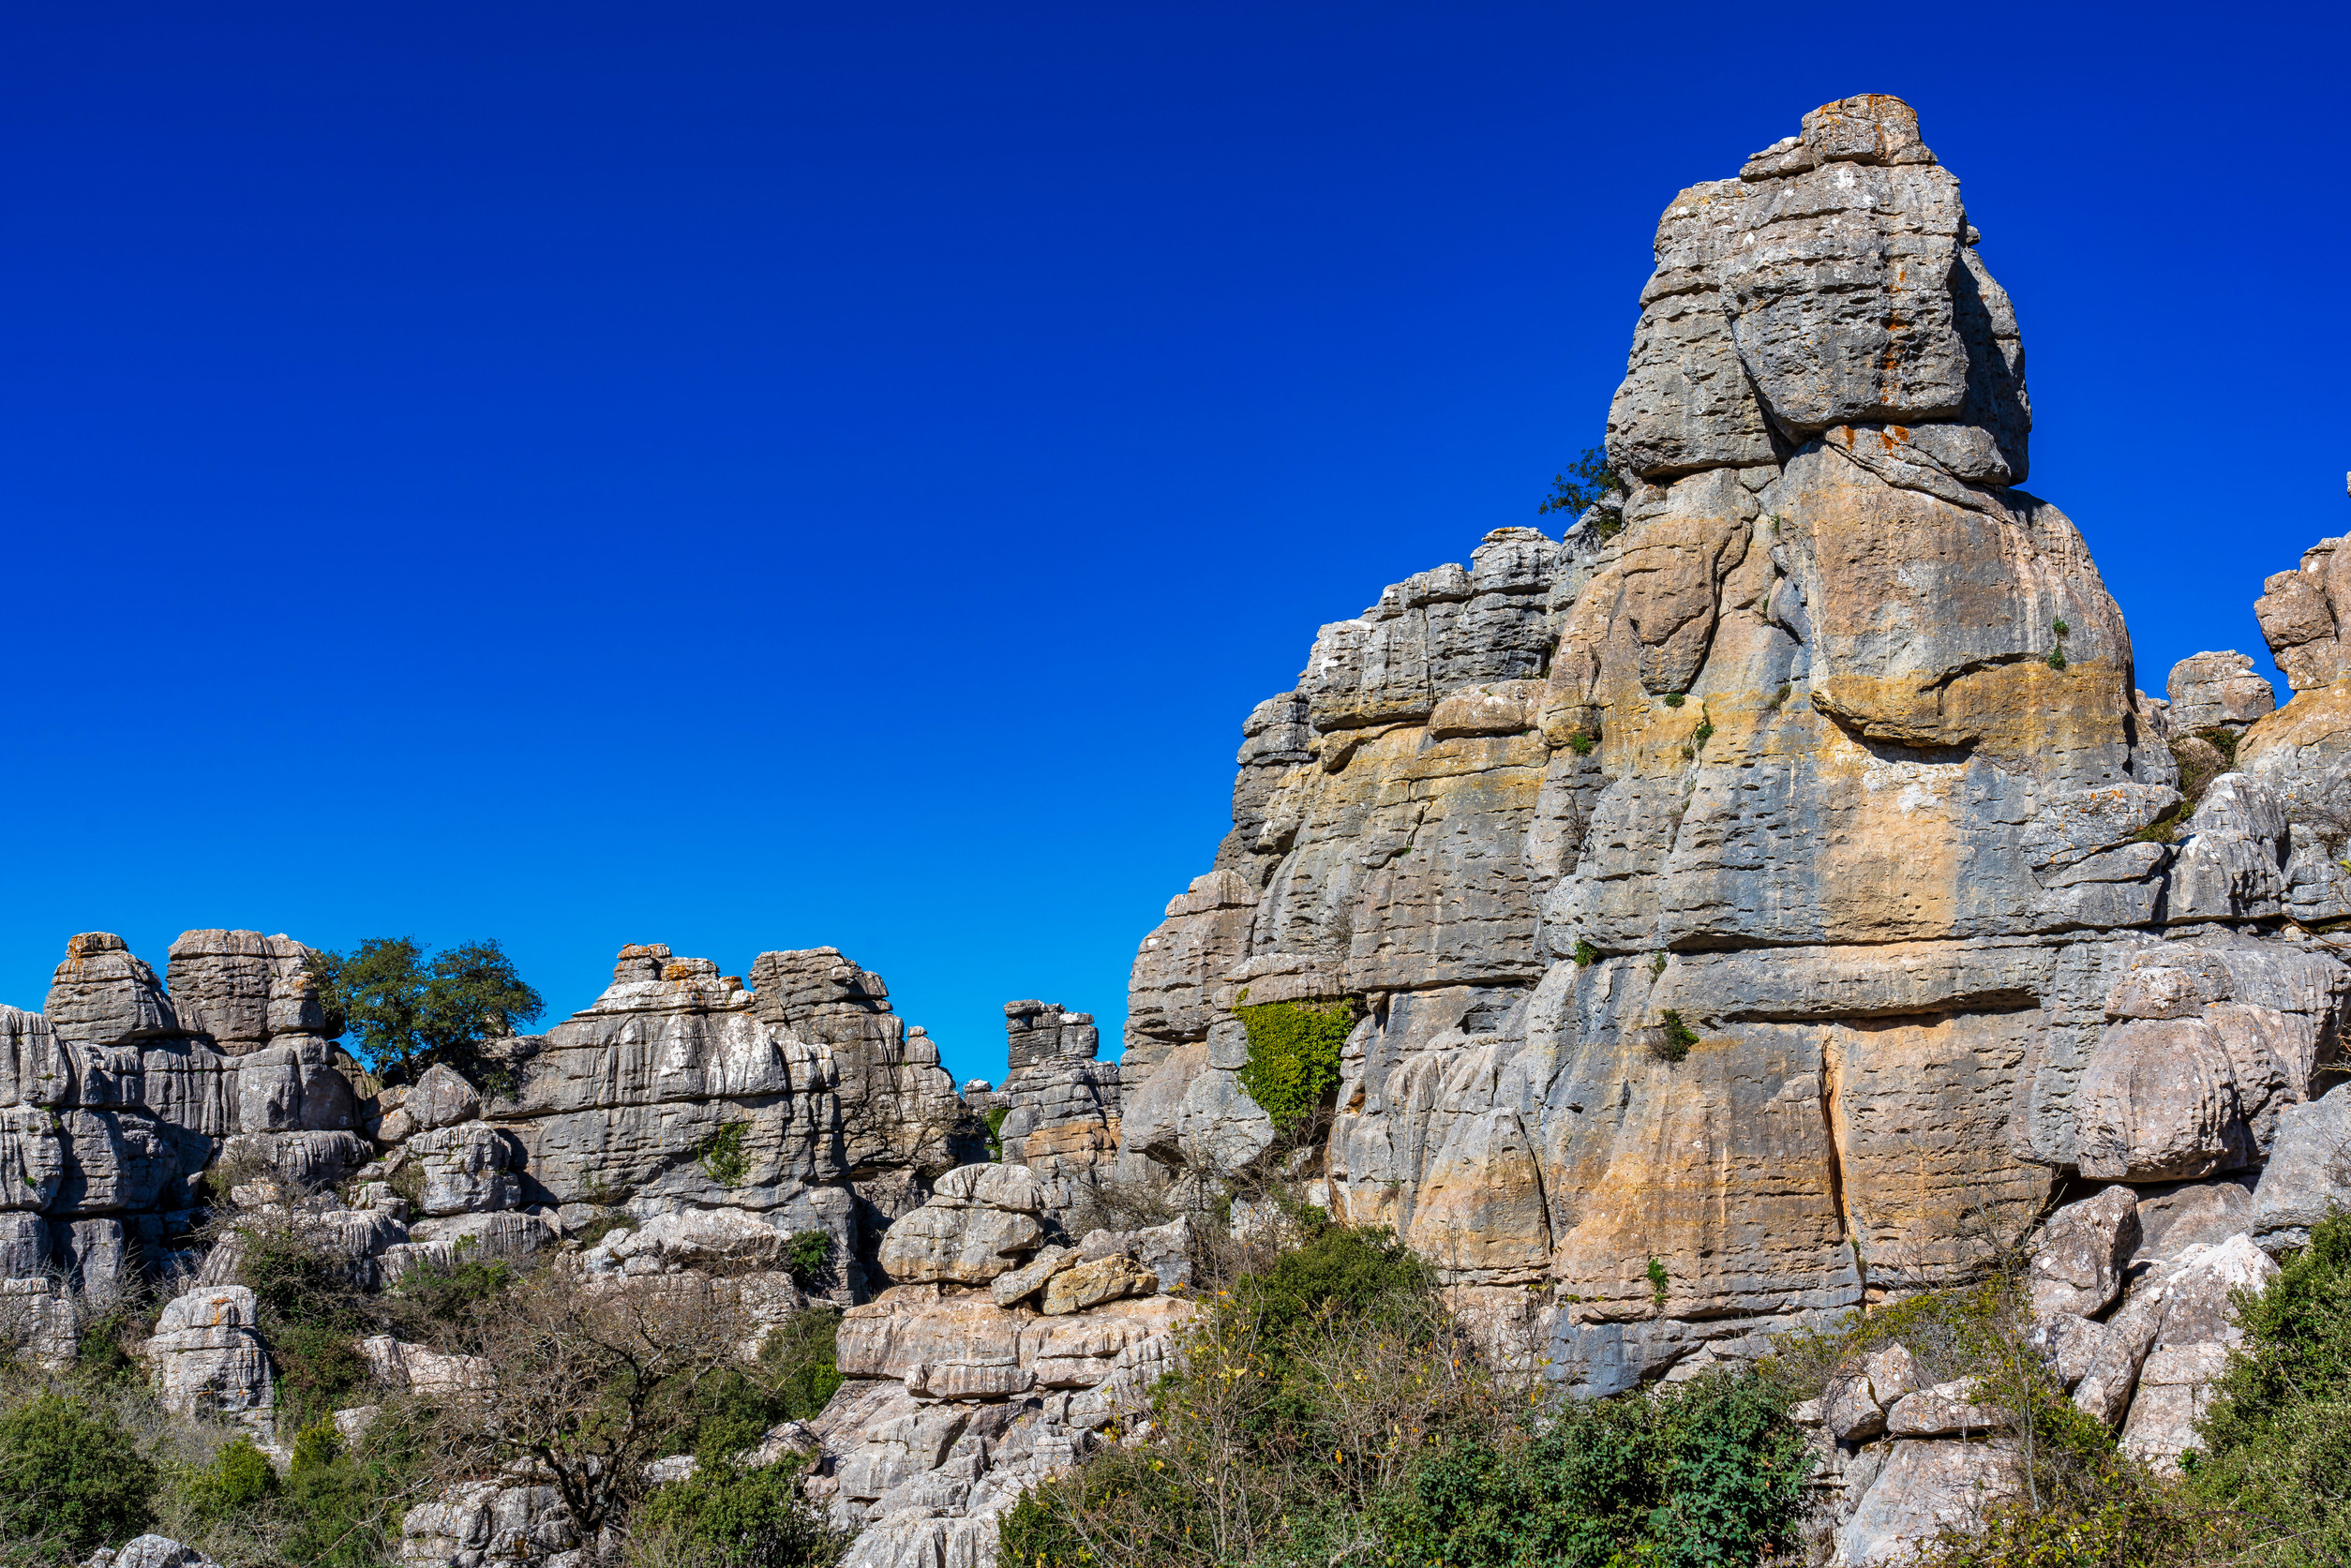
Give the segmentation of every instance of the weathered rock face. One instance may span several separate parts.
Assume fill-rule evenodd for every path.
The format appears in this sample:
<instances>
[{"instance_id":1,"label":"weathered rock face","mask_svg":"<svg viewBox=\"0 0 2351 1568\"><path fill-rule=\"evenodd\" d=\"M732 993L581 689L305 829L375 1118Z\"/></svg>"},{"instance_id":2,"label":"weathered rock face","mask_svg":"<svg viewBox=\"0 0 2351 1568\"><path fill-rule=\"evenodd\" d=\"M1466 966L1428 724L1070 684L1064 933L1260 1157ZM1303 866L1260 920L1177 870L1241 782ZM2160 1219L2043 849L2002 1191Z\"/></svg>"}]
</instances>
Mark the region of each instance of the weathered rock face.
<instances>
[{"instance_id":1,"label":"weathered rock face","mask_svg":"<svg viewBox=\"0 0 2351 1568\"><path fill-rule=\"evenodd\" d=\"M1098 1062L1099 1034L1090 1014L1065 1011L1058 1004L1017 1000L1005 1006L1011 1072L998 1094L1007 1113L997 1130L1004 1162L1026 1166L1042 1181L1053 1208L1070 1208L1079 1188L1100 1180L1113 1166L1120 1134L1120 1065Z\"/></svg>"},{"instance_id":2,"label":"weathered rock face","mask_svg":"<svg viewBox=\"0 0 2351 1568\"><path fill-rule=\"evenodd\" d=\"M2242 655L2201 654L2175 671L2168 706L2137 694L2128 631L2071 521L2023 489L2030 419L2015 313L1982 261L1957 189L1897 99L1829 104L1730 179L1691 187L1667 208L1608 448L1626 488L1619 518L1595 509L1559 540L1512 528L1320 634L1296 690L1261 703L1245 723L1231 836L1138 951L1132 976L1118 1172L1129 1178L1280 1157L1341 1217L1392 1226L1462 1287L1544 1287L1552 1373L1589 1394L1763 1346L1770 1332L1812 1313L1974 1276L1984 1232L2022 1233L2075 1177L2120 1184L2054 1224L2037 1288L2056 1335L2085 1359L2158 1229L2213 1247L2254 1223L2244 1184L2333 1083L2351 968L2283 918L2349 914L2351 697L2338 699L2331 547L2263 601L2272 646L2299 648L2296 702L2276 713ZM1249 1044L1228 1011L1248 998L1359 1004L1326 1136L1302 1152L1279 1140L1236 1083ZM2171 739L2243 730L2239 764L2185 811ZM1991 1473L1920 1427L1894 1490ZM2331 1187L2308 1172L2274 1205L2282 1235Z\"/></svg>"},{"instance_id":3,"label":"weathered rock face","mask_svg":"<svg viewBox=\"0 0 2351 1568\"><path fill-rule=\"evenodd\" d=\"M196 932L175 944L172 973L190 989L174 996L116 935L96 932L71 937L41 1014L0 1008L0 1280L54 1279L57 1288L107 1293L141 1276L193 1276L197 1265L189 1242L199 1219L195 1180L227 1142L247 1149L274 1172L332 1181L367 1158L367 1142L352 1131L360 1114L350 1059L322 1037L314 984L303 968L311 950L289 939L252 933Z\"/></svg>"},{"instance_id":4,"label":"weathered rock face","mask_svg":"<svg viewBox=\"0 0 2351 1568\"><path fill-rule=\"evenodd\" d=\"M2275 709L2276 703L2269 681L2252 672L2254 662L2250 656L2232 651L2198 653L2174 665L2167 679L2168 723L2174 732L2185 735L2219 726L2239 733Z\"/></svg>"},{"instance_id":5,"label":"weathered rock face","mask_svg":"<svg viewBox=\"0 0 2351 1568\"><path fill-rule=\"evenodd\" d=\"M754 1215L782 1236L814 1230L833 1238L840 1291L854 1300L864 1289L863 1267L891 1219L922 1202L924 1180L952 1165L966 1133L964 1109L929 1038L891 1012L883 981L830 948L762 954L753 964L756 993L706 959L678 959L664 946L622 948L612 984L591 1007L545 1034L506 1042L502 1056L515 1078L512 1088L484 1104L482 1124L409 1137L411 1156L457 1163L441 1208L428 1186L427 1204L435 1213L521 1205L624 1207L641 1218L686 1209L731 1209ZM504 1166L484 1139L494 1132L517 1152ZM440 1150L456 1134L465 1153Z\"/></svg>"}]
</instances>

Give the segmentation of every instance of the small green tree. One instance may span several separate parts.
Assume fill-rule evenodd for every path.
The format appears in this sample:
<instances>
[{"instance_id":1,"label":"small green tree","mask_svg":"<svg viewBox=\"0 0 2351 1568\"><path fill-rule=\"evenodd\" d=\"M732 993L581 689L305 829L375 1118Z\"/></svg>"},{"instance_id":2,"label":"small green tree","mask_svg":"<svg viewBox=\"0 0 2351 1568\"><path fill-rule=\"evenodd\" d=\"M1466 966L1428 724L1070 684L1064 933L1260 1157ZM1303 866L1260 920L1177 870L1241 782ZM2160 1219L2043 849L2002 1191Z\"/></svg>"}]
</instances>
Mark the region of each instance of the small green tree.
<instances>
[{"instance_id":1,"label":"small green tree","mask_svg":"<svg viewBox=\"0 0 2351 1568\"><path fill-rule=\"evenodd\" d=\"M1552 491L1538 508L1538 515L1563 512L1580 517L1588 508L1601 507L1599 530L1604 537L1611 535L1623 528L1622 502L1627 491L1621 478L1610 468L1604 446L1587 449L1580 458L1554 478Z\"/></svg>"},{"instance_id":2,"label":"small green tree","mask_svg":"<svg viewBox=\"0 0 2351 1568\"><path fill-rule=\"evenodd\" d=\"M517 1024L535 1021L545 1009L541 995L520 978L512 961L495 939L465 943L431 956L411 937L365 939L353 953L323 952L311 963L331 1027L350 1031L354 1053L372 1070L407 1080L438 1060L465 1065L484 1041L514 1033Z\"/></svg>"},{"instance_id":3,"label":"small green tree","mask_svg":"<svg viewBox=\"0 0 2351 1568\"><path fill-rule=\"evenodd\" d=\"M78 1558L104 1546L117 1546L145 1531L152 1518L151 1501L159 1480L156 1467L140 1453L130 1433L53 1392L35 1397L0 1418L0 1529L16 1539L55 1541Z\"/></svg>"}]
</instances>

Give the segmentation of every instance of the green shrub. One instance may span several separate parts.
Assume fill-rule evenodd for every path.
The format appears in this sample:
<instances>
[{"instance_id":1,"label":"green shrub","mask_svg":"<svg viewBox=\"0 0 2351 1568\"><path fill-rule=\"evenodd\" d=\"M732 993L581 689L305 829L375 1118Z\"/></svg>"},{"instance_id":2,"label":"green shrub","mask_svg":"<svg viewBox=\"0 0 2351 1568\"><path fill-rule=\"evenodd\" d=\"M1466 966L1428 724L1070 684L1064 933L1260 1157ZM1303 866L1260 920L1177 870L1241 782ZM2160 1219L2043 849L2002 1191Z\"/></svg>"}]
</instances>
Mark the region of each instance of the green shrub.
<instances>
[{"instance_id":1,"label":"green shrub","mask_svg":"<svg viewBox=\"0 0 2351 1568\"><path fill-rule=\"evenodd\" d=\"M1685 705L1685 697L1680 693L1670 693L1663 695L1662 700L1665 706L1674 709L1678 709Z\"/></svg>"},{"instance_id":2,"label":"green shrub","mask_svg":"<svg viewBox=\"0 0 2351 1568\"><path fill-rule=\"evenodd\" d=\"M1375 1511L1399 1561L1417 1564L1540 1564L1547 1568L1599 1568L1651 1563L1677 1568L1731 1568L1791 1546L1813 1458L1803 1434L1788 1421L1785 1400L1753 1374L1716 1373L1673 1387L1600 1401L1557 1405L1519 1433L1440 1445L1400 1490Z\"/></svg>"},{"instance_id":3,"label":"green shrub","mask_svg":"<svg viewBox=\"0 0 2351 1568\"><path fill-rule=\"evenodd\" d=\"M248 1439L239 1438L222 1448L209 1465L196 1471L184 1485L188 1501L202 1517L217 1518L252 1507L278 1492L278 1478L268 1459Z\"/></svg>"},{"instance_id":4,"label":"green shrub","mask_svg":"<svg viewBox=\"0 0 2351 1568\"><path fill-rule=\"evenodd\" d=\"M712 1133L700 1153L699 1162L711 1180L720 1186L730 1187L741 1185L749 1173L749 1159L742 1146L748 1124L743 1121L727 1122Z\"/></svg>"},{"instance_id":5,"label":"green shrub","mask_svg":"<svg viewBox=\"0 0 2351 1568\"><path fill-rule=\"evenodd\" d=\"M2193 1463L2188 1486L2192 1494L2212 1507L2236 1508L2295 1538L2275 1546L2262 1561L2287 1563L2340 1561L2351 1554L2351 1501L2344 1497L2340 1480L2351 1461L2351 1215L2336 1212L2313 1228L2310 1244L2285 1261L2277 1277L2258 1294L2239 1297L2240 1321L2245 1332L2199 1428L2201 1451Z\"/></svg>"},{"instance_id":6,"label":"green shrub","mask_svg":"<svg viewBox=\"0 0 2351 1568\"><path fill-rule=\"evenodd\" d=\"M690 1395L681 1449L731 1463L736 1456L756 1447L770 1427L787 1420L811 1420L820 1413L843 1381L836 1365L835 1339L841 1314L836 1307L811 1306L770 1329L750 1366L731 1366L704 1381Z\"/></svg>"},{"instance_id":7,"label":"green shrub","mask_svg":"<svg viewBox=\"0 0 2351 1568\"><path fill-rule=\"evenodd\" d=\"M301 1568L378 1568L397 1555L397 1518L412 1499L426 1449L405 1412L387 1408L355 1442L347 1442L331 1419L324 1418L297 1431L277 1509L285 1533L282 1557Z\"/></svg>"},{"instance_id":8,"label":"green shrub","mask_svg":"<svg viewBox=\"0 0 2351 1568\"><path fill-rule=\"evenodd\" d=\"M797 1455L774 1465L753 1469L739 1467L729 1459L699 1456L695 1475L656 1488L638 1509L631 1531L640 1541L639 1557L651 1557L655 1547L671 1560L688 1556L728 1568L806 1568L836 1562L846 1544L801 1496L797 1483L803 1462Z\"/></svg>"},{"instance_id":9,"label":"green shrub","mask_svg":"<svg viewBox=\"0 0 2351 1568\"><path fill-rule=\"evenodd\" d=\"M1565 512L1578 516L1595 505L1601 508L1595 530L1603 539L1613 537L1624 527L1622 508L1626 493L1625 482L1610 466L1604 445L1587 449L1580 457L1554 478L1551 492L1538 507L1538 515Z\"/></svg>"},{"instance_id":10,"label":"green shrub","mask_svg":"<svg viewBox=\"0 0 2351 1568\"><path fill-rule=\"evenodd\" d=\"M508 1262L464 1255L450 1265L428 1261L412 1266L396 1281L388 1302L403 1309L398 1315L412 1324L453 1328L468 1324L476 1311L503 1293L514 1283L515 1270ZM418 1337L413 1328L404 1337Z\"/></svg>"},{"instance_id":11,"label":"green shrub","mask_svg":"<svg viewBox=\"0 0 2351 1568\"><path fill-rule=\"evenodd\" d=\"M1588 734L1580 732L1569 736L1567 745L1579 757L1591 755L1595 744L1595 738Z\"/></svg>"},{"instance_id":12,"label":"green shrub","mask_svg":"<svg viewBox=\"0 0 2351 1568\"><path fill-rule=\"evenodd\" d=\"M1680 1012L1675 1009L1665 1009L1661 1012L1662 1025L1662 1038L1653 1049L1653 1054L1669 1063L1678 1063L1686 1057L1689 1050L1702 1038L1697 1032L1688 1027Z\"/></svg>"},{"instance_id":13,"label":"green shrub","mask_svg":"<svg viewBox=\"0 0 2351 1568\"><path fill-rule=\"evenodd\" d=\"M1433 1279L1425 1262L1385 1229L1329 1224L1300 1247L1277 1257L1269 1266L1236 1282L1232 1295L1243 1310L1254 1316L1259 1333L1268 1340L1280 1342L1310 1322L1356 1320L1380 1308L1400 1292L1417 1292Z\"/></svg>"},{"instance_id":14,"label":"green shrub","mask_svg":"<svg viewBox=\"0 0 2351 1568\"><path fill-rule=\"evenodd\" d=\"M1002 1157L1000 1132L1005 1120L1009 1117L1011 1108L1007 1106L991 1107L983 1115L986 1131L988 1157L991 1161L1000 1161Z\"/></svg>"},{"instance_id":15,"label":"green shrub","mask_svg":"<svg viewBox=\"0 0 2351 1568\"><path fill-rule=\"evenodd\" d=\"M159 1480L156 1467L141 1454L130 1433L54 1392L37 1396L0 1418L0 1519L17 1538L47 1538L61 1544L79 1558L103 1546L116 1546L142 1532L152 1521L152 1501Z\"/></svg>"},{"instance_id":16,"label":"green shrub","mask_svg":"<svg viewBox=\"0 0 2351 1568\"><path fill-rule=\"evenodd\" d=\"M1599 955L1598 951L1588 940L1580 938L1576 944L1572 952L1573 961L1580 966L1587 967L1596 961Z\"/></svg>"},{"instance_id":17,"label":"green shrub","mask_svg":"<svg viewBox=\"0 0 2351 1568\"><path fill-rule=\"evenodd\" d=\"M1280 1129L1288 1130L1319 1111L1338 1085L1340 1051L1356 1020L1354 1002L1342 1001L1325 1008L1286 1002L1236 1007L1234 1010L1248 1030L1250 1058L1237 1074L1242 1086Z\"/></svg>"},{"instance_id":18,"label":"green shrub","mask_svg":"<svg viewBox=\"0 0 2351 1568\"><path fill-rule=\"evenodd\" d=\"M825 1232L810 1230L796 1232L789 1238L784 1250L784 1262L794 1282L803 1289L831 1278L835 1244L833 1237Z\"/></svg>"}]
</instances>

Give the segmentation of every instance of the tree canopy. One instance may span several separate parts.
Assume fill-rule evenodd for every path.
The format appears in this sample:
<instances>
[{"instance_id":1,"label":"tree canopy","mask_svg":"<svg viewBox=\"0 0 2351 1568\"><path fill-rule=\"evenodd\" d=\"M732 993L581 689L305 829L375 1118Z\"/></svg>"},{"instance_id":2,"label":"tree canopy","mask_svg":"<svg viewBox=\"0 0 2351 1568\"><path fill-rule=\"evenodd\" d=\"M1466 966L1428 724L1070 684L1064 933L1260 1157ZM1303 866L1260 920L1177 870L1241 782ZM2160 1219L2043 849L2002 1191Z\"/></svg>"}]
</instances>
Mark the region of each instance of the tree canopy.
<instances>
[{"instance_id":1,"label":"tree canopy","mask_svg":"<svg viewBox=\"0 0 2351 1568\"><path fill-rule=\"evenodd\" d=\"M498 941L489 939L462 944L431 955L412 937L367 938L353 953L323 952L312 964L331 1023L339 1020L352 1051L372 1070L408 1078L437 1060L463 1060L486 1040L516 1033L517 1025L536 1020L545 1011L542 996L521 978Z\"/></svg>"}]
</instances>

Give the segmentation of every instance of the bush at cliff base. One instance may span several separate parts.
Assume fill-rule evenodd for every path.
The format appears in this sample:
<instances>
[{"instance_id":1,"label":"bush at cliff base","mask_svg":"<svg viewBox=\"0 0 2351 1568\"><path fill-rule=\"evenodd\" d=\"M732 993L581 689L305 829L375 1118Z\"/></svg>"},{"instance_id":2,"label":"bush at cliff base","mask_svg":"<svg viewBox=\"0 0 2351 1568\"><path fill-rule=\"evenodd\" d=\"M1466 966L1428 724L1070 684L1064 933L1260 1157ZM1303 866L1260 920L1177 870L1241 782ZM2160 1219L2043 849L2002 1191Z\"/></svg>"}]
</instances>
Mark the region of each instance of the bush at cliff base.
<instances>
[{"instance_id":1,"label":"bush at cliff base","mask_svg":"<svg viewBox=\"0 0 2351 1568\"><path fill-rule=\"evenodd\" d=\"M2339 1568L2351 1560L2351 1217L2338 1213L2314 1227L2309 1246L2285 1259L2279 1276L2263 1291L2238 1298L2244 1340L2233 1352L2177 1481L2155 1476L2122 1455L2101 1427L2097 1450L2077 1441L2073 1450L2080 1465L2073 1483L1992 1510L1980 1532L1946 1534L1927 1556L1939 1568L2209 1568L2239 1563L2274 1568Z\"/></svg>"},{"instance_id":2,"label":"bush at cliff base","mask_svg":"<svg viewBox=\"0 0 2351 1568\"><path fill-rule=\"evenodd\" d=\"M58 1393L43 1393L0 1417L0 1525L20 1542L36 1538L61 1546L78 1556L139 1535L151 1521L158 1471L139 1451L132 1435Z\"/></svg>"},{"instance_id":3,"label":"bush at cliff base","mask_svg":"<svg viewBox=\"0 0 2351 1568\"><path fill-rule=\"evenodd\" d=\"M2270 1542L2259 1561L2283 1564L2344 1563L2351 1555L2351 1216L2337 1211L2314 1228L2309 1246L2285 1261L2277 1278L2240 1307L2245 1335L2199 1427L2200 1452L2185 1462L2187 1490L2209 1508L2231 1510L2247 1531Z\"/></svg>"},{"instance_id":4,"label":"bush at cliff base","mask_svg":"<svg viewBox=\"0 0 2351 1568\"><path fill-rule=\"evenodd\" d=\"M797 1454L772 1465L755 1467L740 1462L745 1432L726 1422L707 1423L693 1476L659 1486L639 1507L630 1524L633 1561L642 1563L694 1562L714 1568L823 1568L837 1561L846 1545L800 1493L799 1482L806 1461Z\"/></svg>"},{"instance_id":5,"label":"bush at cliff base","mask_svg":"<svg viewBox=\"0 0 2351 1568\"><path fill-rule=\"evenodd\" d=\"M1749 1562L1790 1542L1811 1456L1775 1388L1752 1376L1720 1374L1667 1390L1578 1405L1490 1375L1446 1310L1427 1266L1385 1232L1333 1224L1213 1300L1154 1396L1149 1440L1106 1447L1068 1476L1026 1493L1001 1525L999 1568L1142 1568L1146 1564L1558 1564L1565 1568L1639 1562L1690 1568Z\"/></svg>"},{"instance_id":6,"label":"bush at cliff base","mask_svg":"<svg viewBox=\"0 0 2351 1568\"><path fill-rule=\"evenodd\" d=\"M1808 1445L1774 1393L1753 1374L1717 1372L1655 1394L1559 1406L1518 1432L1442 1446L1413 1474L1409 1487L1378 1512L1396 1562L1415 1564L1557 1564L1566 1568L1639 1562L1689 1568L1753 1564L1790 1539L1813 1461Z\"/></svg>"}]
</instances>

